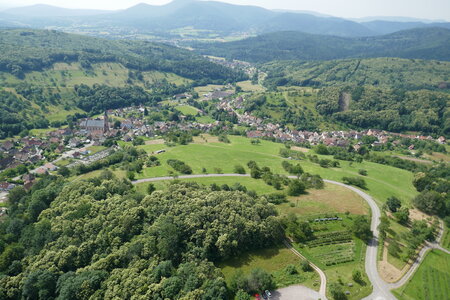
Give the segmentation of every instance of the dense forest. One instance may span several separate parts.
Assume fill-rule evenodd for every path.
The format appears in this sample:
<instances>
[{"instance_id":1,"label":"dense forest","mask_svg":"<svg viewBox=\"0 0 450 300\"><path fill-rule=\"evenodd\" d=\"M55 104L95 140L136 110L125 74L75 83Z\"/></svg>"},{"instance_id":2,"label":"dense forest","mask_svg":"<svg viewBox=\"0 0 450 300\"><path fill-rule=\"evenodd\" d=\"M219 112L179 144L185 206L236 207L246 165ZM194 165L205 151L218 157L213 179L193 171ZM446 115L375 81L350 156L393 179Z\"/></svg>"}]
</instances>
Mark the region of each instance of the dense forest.
<instances>
[{"instance_id":1,"label":"dense forest","mask_svg":"<svg viewBox=\"0 0 450 300\"><path fill-rule=\"evenodd\" d=\"M110 171L104 171L100 177L72 184L59 177L48 176L42 179L27 193L21 186L10 193L10 217L0 224L0 299L131 299L227 299L228 291L223 276L213 263L239 254L248 250L260 248L280 241L283 236L283 228L274 207L263 198L237 191L214 191L196 184L176 183L169 186L166 192L157 191L145 196L136 192L128 181L115 179Z\"/></svg>"},{"instance_id":2,"label":"dense forest","mask_svg":"<svg viewBox=\"0 0 450 300\"><path fill-rule=\"evenodd\" d=\"M33 128L46 128L50 125L43 114L39 112L33 107L31 102L22 100L13 93L6 91L0 91L0 139L10 136L16 135L25 130Z\"/></svg>"},{"instance_id":3,"label":"dense forest","mask_svg":"<svg viewBox=\"0 0 450 300\"><path fill-rule=\"evenodd\" d=\"M79 62L84 69L89 69L93 63L106 62L117 62L131 69L143 71L153 70L173 73L190 79L216 83L231 82L245 78L245 75L209 61L189 51L167 45L141 41L134 41L120 40L116 41L64 33L55 31L23 29L0 30L0 71L9 72L22 79L25 72L42 70L50 67L57 62Z\"/></svg>"},{"instance_id":4,"label":"dense forest","mask_svg":"<svg viewBox=\"0 0 450 300\"><path fill-rule=\"evenodd\" d=\"M450 133L450 94L426 90L408 91L397 89L380 88L369 86L360 86L358 87L348 88L331 87L322 89L318 96L318 100L316 107L319 113L323 115L330 116L336 120L362 128L377 128L397 132L411 130L431 134L431 133L449 135Z\"/></svg>"},{"instance_id":5,"label":"dense forest","mask_svg":"<svg viewBox=\"0 0 450 300\"><path fill-rule=\"evenodd\" d=\"M270 33L238 41L223 43L198 43L193 46L199 53L258 63L262 63L277 60L325 60L349 58L394 57L420 59L450 60L450 50L448 46L450 42L450 30L442 28L422 28L403 31L383 36L356 38L349 38L309 34L301 32L290 31Z\"/></svg>"},{"instance_id":6,"label":"dense forest","mask_svg":"<svg viewBox=\"0 0 450 300\"><path fill-rule=\"evenodd\" d=\"M286 86L311 86L315 87L330 86L363 85L368 85L392 87L407 89L449 89L450 76L449 72L450 66L450 62L426 60L393 58L373 58L369 59L351 59L324 61L277 61L266 63L260 68L268 74L264 84L269 87Z\"/></svg>"}]
</instances>

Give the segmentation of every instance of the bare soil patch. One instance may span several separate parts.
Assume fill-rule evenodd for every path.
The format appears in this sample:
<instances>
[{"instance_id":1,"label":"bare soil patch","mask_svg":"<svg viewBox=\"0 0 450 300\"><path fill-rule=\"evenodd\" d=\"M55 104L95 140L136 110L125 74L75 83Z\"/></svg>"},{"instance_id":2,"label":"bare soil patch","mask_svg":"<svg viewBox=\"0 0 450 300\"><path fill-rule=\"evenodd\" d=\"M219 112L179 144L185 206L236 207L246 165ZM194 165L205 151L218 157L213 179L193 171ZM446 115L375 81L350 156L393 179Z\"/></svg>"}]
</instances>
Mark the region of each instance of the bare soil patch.
<instances>
[{"instance_id":1,"label":"bare soil patch","mask_svg":"<svg viewBox=\"0 0 450 300\"><path fill-rule=\"evenodd\" d=\"M158 140L153 140L147 141L146 140L145 145L158 145L163 144L165 143L164 139L156 139Z\"/></svg>"},{"instance_id":2,"label":"bare soil patch","mask_svg":"<svg viewBox=\"0 0 450 300\"><path fill-rule=\"evenodd\" d=\"M297 151L301 152L306 153L310 151L310 149L296 146L292 146L294 147L291 147L291 150Z\"/></svg>"}]
</instances>

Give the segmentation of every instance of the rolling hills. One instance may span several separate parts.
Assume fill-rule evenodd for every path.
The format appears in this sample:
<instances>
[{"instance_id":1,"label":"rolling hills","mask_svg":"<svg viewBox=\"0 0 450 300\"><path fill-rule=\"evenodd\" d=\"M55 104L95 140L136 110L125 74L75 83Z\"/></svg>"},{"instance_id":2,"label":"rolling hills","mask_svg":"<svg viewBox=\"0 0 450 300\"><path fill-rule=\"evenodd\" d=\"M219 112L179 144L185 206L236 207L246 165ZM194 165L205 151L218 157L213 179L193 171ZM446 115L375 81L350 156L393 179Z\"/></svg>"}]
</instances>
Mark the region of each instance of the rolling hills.
<instances>
[{"instance_id":1,"label":"rolling hills","mask_svg":"<svg viewBox=\"0 0 450 300\"><path fill-rule=\"evenodd\" d=\"M356 37L373 36L391 33L401 30L434 26L446 28L450 28L450 23L440 22L429 23L420 21L406 21L384 20L356 21L339 18L306 11L269 10L261 7L244 5L236 5L215 1L181 0L175 0L165 5L152 5L141 3L124 10L113 11L76 10L44 5L37 5L6 10L0 14L0 23L4 26L15 26L39 28L52 28L69 32L82 32L97 36L106 36L171 40L175 39L188 40L204 39L211 40L226 38L239 38L280 31L299 31L313 34L332 35L344 37Z\"/></svg>"},{"instance_id":2,"label":"rolling hills","mask_svg":"<svg viewBox=\"0 0 450 300\"><path fill-rule=\"evenodd\" d=\"M117 62L131 69L139 71L156 71L169 72L195 80L218 81L226 81L243 76L229 69L211 62L189 51L166 45L140 41L116 41L44 30L28 30L17 29L0 31L0 47L2 51L0 55L0 71L10 72L19 77L23 77L25 72L39 70L50 67L55 63L60 62L72 63L78 62L88 70L92 63L109 62Z\"/></svg>"},{"instance_id":3,"label":"rolling hills","mask_svg":"<svg viewBox=\"0 0 450 300\"><path fill-rule=\"evenodd\" d=\"M74 115L93 114L106 109L146 103L154 103L164 97L184 92L194 84L223 83L246 78L244 74L211 62L189 51L161 44L135 41L114 41L53 31L24 29L0 30L0 33L0 111L0 138L15 135L30 129L52 126L58 127L71 119Z\"/></svg>"},{"instance_id":4,"label":"rolling hills","mask_svg":"<svg viewBox=\"0 0 450 300\"><path fill-rule=\"evenodd\" d=\"M442 28L421 28L408 30L382 36L358 38L347 38L332 36L316 35L292 31L270 33L233 42L221 43L197 43L195 47L199 53L253 62L266 62L276 60L327 60L347 58L394 57L420 59L450 60L450 30Z\"/></svg>"}]
</instances>

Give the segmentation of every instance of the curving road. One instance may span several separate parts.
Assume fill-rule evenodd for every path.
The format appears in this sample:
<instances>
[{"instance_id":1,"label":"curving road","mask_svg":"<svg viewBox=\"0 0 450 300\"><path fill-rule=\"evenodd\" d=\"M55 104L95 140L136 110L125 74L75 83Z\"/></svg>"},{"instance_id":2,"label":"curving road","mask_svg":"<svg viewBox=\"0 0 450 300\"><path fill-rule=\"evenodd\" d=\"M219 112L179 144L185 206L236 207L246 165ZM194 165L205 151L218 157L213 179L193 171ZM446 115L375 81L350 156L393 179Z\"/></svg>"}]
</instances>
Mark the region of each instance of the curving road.
<instances>
[{"instance_id":1,"label":"curving road","mask_svg":"<svg viewBox=\"0 0 450 300\"><path fill-rule=\"evenodd\" d=\"M336 181L328 180L323 181L344 187L353 191L359 195L369 204L372 213L371 220L371 229L373 232L373 238L367 246L365 262L365 269L369 279L373 286L372 294L365 298L365 300L387 300L396 299L389 290L400 287L408 281L414 272L419 266L424 257L426 252L430 249L439 249L450 254L450 251L444 249L438 244L442 234L441 230L435 243L427 243L422 250L410 270L405 274L401 280L396 283L390 284L386 283L379 275L377 265L378 240L379 234L378 227L380 223L381 212L377 204L371 196L357 188ZM251 177L247 174L203 174L199 175L184 175L176 177L160 177L137 180L132 184L161 181L176 179L206 178L217 177ZM322 298L326 299L326 277L324 272L319 268L312 264L313 268L319 273L321 280L321 284L319 294ZM286 242L286 246L298 256L303 257L299 252L295 250L289 242ZM298 178L294 176L289 176L289 178Z\"/></svg>"}]
</instances>

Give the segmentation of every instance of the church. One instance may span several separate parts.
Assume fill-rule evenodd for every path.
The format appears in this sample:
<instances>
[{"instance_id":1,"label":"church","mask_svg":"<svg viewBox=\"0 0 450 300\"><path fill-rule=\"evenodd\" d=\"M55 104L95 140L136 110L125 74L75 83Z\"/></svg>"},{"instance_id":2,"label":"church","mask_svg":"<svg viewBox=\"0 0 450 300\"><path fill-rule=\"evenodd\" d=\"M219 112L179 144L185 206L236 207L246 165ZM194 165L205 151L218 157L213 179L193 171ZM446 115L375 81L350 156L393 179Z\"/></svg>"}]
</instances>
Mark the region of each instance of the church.
<instances>
[{"instance_id":1,"label":"church","mask_svg":"<svg viewBox=\"0 0 450 300\"><path fill-rule=\"evenodd\" d=\"M105 113L102 119L87 119L80 122L80 129L85 130L90 134L94 134L96 135L103 134L109 131L109 122L107 113L105 110Z\"/></svg>"}]
</instances>

